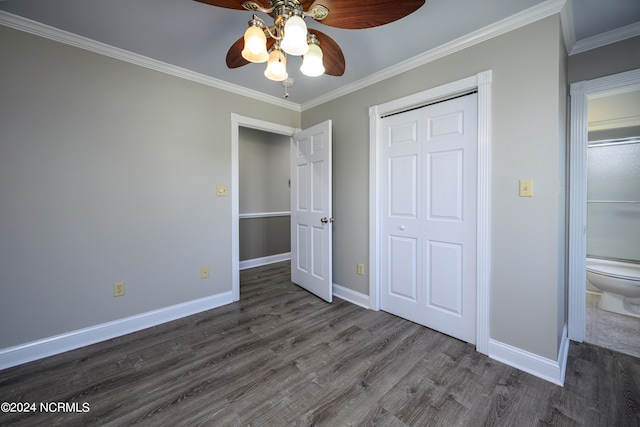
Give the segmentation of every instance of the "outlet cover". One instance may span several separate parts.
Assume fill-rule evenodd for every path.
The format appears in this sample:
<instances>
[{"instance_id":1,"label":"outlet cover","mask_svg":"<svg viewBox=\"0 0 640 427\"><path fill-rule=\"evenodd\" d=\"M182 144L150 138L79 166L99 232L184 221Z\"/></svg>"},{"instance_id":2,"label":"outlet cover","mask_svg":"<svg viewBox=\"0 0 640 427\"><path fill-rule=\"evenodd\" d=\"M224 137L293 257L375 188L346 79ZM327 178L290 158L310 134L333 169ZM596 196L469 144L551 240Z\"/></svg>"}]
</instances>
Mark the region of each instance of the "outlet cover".
<instances>
[{"instance_id":1,"label":"outlet cover","mask_svg":"<svg viewBox=\"0 0 640 427\"><path fill-rule=\"evenodd\" d=\"M117 297L125 295L125 283L123 282L117 282L115 283L114 284L114 297Z\"/></svg>"},{"instance_id":2,"label":"outlet cover","mask_svg":"<svg viewBox=\"0 0 640 427\"><path fill-rule=\"evenodd\" d=\"M208 266L204 266L202 267L201 268L201 279L205 279L209 277L209 268Z\"/></svg>"}]
</instances>

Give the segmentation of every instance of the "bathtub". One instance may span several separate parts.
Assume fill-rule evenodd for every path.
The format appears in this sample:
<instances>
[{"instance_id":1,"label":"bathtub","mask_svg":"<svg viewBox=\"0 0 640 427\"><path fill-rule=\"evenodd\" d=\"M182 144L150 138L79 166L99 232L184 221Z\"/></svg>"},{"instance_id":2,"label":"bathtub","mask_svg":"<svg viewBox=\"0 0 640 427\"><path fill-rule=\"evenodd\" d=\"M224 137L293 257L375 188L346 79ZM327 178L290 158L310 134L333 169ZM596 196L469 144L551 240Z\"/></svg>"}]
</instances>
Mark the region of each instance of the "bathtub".
<instances>
[{"instance_id":1,"label":"bathtub","mask_svg":"<svg viewBox=\"0 0 640 427\"><path fill-rule=\"evenodd\" d=\"M586 265L586 272L587 280L594 286L602 291L602 296L599 304L600 308L605 310L636 317L640 317L640 264L620 261L595 258L587 258Z\"/></svg>"}]
</instances>

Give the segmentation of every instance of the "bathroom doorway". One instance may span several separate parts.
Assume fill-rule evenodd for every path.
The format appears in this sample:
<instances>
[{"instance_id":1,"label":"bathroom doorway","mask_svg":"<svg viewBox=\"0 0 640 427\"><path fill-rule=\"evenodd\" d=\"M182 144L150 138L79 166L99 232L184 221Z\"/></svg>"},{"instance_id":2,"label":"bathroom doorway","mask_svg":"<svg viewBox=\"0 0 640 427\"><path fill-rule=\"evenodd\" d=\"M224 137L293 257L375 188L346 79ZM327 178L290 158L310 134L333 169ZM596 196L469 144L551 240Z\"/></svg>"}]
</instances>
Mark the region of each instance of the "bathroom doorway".
<instances>
[{"instance_id":1,"label":"bathroom doorway","mask_svg":"<svg viewBox=\"0 0 640 427\"><path fill-rule=\"evenodd\" d=\"M589 104L590 131L587 152L587 228L586 235L587 265L585 342L640 357L640 304L631 304L640 301L630 296L640 297L640 126L611 127L595 130L610 119L598 120L608 116L624 103L625 97L634 97L633 102L638 110L636 116L640 118L640 91L609 97L590 99ZM633 117L624 112L623 118ZM611 120L621 121L622 117Z\"/></svg>"},{"instance_id":2,"label":"bathroom doorway","mask_svg":"<svg viewBox=\"0 0 640 427\"><path fill-rule=\"evenodd\" d=\"M605 258L620 258L618 249L607 252L614 244L594 241L607 232L599 225L613 224L614 218L607 222L602 216L605 211L620 212L619 204L616 198L589 196L588 168L589 142L609 140L622 140L640 133L640 111L623 110L623 104L640 105L640 69L584 82L571 84L571 142L569 158L570 166L569 275L569 339L580 342L585 341L615 350L640 356L634 347L640 328L640 319L603 311L598 306L601 291L591 286L586 279L587 252L597 252L598 256ZM601 156L606 143L591 151L592 155ZM624 210L640 208L639 204L625 204ZM633 223L635 228L640 226L637 219ZM609 141L612 147L616 146L614 141ZM635 258L632 254L622 258ZM640 108L628 105L624 108ZM633 200L619 200L626 202Z\"/></svg>"}]
</instances>

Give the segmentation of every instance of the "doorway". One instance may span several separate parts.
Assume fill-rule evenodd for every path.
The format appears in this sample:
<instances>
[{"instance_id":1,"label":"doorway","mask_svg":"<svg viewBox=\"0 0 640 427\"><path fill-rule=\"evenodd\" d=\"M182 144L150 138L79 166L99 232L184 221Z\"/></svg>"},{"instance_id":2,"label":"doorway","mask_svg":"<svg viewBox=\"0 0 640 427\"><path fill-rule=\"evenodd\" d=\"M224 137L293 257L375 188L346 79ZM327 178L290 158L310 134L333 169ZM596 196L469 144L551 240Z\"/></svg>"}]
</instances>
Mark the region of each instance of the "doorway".
<instances>
[{"instance_id":1,"label":"doorway","mask_svg":"<svg viewBox=\"0 0 640 427\"><path fill-rule=\"evenodd\" d=\"M626 92L640 89L640 69L591 80L570 84L570 103L571 107L570 118L569 177L569 245L568 268L568 310L569 314L568 323L569 338L574 341L583 342L585 337L586 311L586 253L587 187L587 153L588 131L588 102L590 97Z\"/></svg>"},{"instance_id":2,"label":"doorway","mask_svg":"<svg viewBox=\"0 0 640 427\"><path fill-rule=\"evenodd\" d=\"M231 252L232 266L232 300L237 302L240 298L240 260L239 227L240 223L239 198L239 139L240 127L243 127L286 136L290 137L300 130L289 126L278 124L242 116L232 113L231 118L231 183L232 227Z\"/></svg>"},{"instance_id":3,"label":"doorway","mask_svg":"<svg viewBox=\"0 0 640 427\"><path fill-rule=\"evenodd\" d=\"M240 126L239 133L239 210L240 214L239 227L239 236L240 266L241 270L290 259L290 143L290 137Z\"/></svg>"},{"instance_id":4,"label":"doorway","mask_svg":"<svg viewBox=\"0 0 640 427\"><path fill-rule=\"evenodd\" d=\"M491 144L491 94L492 72L489 70L470 77L370 108L370 261L372 276L370 283L370 308L378 310L382 307L380 302L382 265L384 258L381 253L381 222L380 205L382 172L379 167L382 143L380 122L384 116L410 110L469 93L477 90L477 183L476 192L477 196L476 207L476 305L475 334L476 350L484 354L489 354L489 294L490 272L490 166Z\"/></svg>"},{"instance_id":5,"label":"doorway","mask_svg":"<svg viewBox=\"0 0 640 427\"><path fill-rule=\"evenodd\" d=\"M332 254L331 231L333 221L331 207L331 121L327 121L304 130L241 116L232 112L231 119L232 132L231 151L232 164L231 169L232 239L231 238L232 301L238 301L240 297L239 224L240 220L239 207L239 142L240 126L266 132L289 136L291 144L290 154L291 162L291 242L292 282L331 303L332 285L331 258ZM305 226L304 221L311 218L319 220Z\"/></svg>"}]
</instances>

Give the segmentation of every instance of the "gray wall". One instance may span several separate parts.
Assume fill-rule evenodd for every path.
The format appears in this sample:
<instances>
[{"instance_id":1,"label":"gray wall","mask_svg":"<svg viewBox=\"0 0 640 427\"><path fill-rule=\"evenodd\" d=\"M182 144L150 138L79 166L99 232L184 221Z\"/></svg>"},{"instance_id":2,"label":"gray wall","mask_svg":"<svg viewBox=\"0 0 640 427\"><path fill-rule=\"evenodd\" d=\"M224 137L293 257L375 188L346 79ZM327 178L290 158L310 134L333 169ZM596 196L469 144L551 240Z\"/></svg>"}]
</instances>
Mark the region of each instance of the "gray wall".
<instances>
[{"instance_id":1,"label":"gray wall","mask_svg":"<svg viewBox=\"0 0 640 427\"><path fill-rule=\"evenodd\" d=\"M491 338L555 360L558 354L560 336L559 325L564 325L565 314L564 249L561 236L565 235L564 192L558 195L558 184L564 188L565 115L565 84L566 55L562 46L559 16L554 16L464 50L304 112L302 116L303 129L327 119L333 119L334 157L334 282L367 295L369 275L357 276L355 264L368 261L369 107L469 76L493 68L493 100L491 240ZM532 179L534 183L534 198L518 198L518 179Z\"/></svg>"},{"instance_id":2,"label":"gray wall","mask_svg":"<svg viewBox=\"0 0 640 427\"><path fill-rule=\"evenodd\" d=\"M0 100L0 325L0 349L231 290L231 197L216 197L215 185L231 185L231 112L299 128L301 113L267 104L0 26ZM126 282L126 296L113 298L113 282ZM200 280L200 267L208 264L211 270L210 279Z\"/></svg>"},{"instance_id":3,"label":"gray wall","mask_svg":"<svg viewBox=\"0 0 640 427\"><path fill-rule=\"evenodd\" d=\"M623 41L605 46L582 53L570 56L568 77L570 83L586 80L590 80L640 68L640 35Z\"/></svg>"},{"instance_id":4,"label":"gray wall","mask_svg":"<svg viewBox=\"0 0 640 427\"><path fill-rule=\"evenodd\" d=\"M285 215L281 216L253 218L241 218L239 222L239 260L242 261L254 260L270 256L288 254L291 250L291 235L290 231L291 227L290 215ZM249 263L249 266L255 266L255 264Z\"/></svg>"},{"instance_id":5,"label":"gray wall","mask_svg":"<svg viewBox=\"0 0 640 427\"><path fill-rule=\"evenodd\" d=\"M558 191L557 218L558 222L557 233L557 285L557 308L558 314L556 328L559 347L561 344L563 328L568 324L569 311L568 306L568 279L567 275L568 243L567 239L568 227L568 214L567 209L568 205L567 180L568 171L567 166L569 138L568 121L569 114L568 110L569 100L568 67L568 57L563 37L558 40L559 46L558 51L560 64L558 77L559 81L558 104L559 123L558 130L557 162Z\"/></svg>"},{"instance_id":6,"label":"gray wall","mask_svg":"<svg viewBox=\"0 0 640 427\"><path fill-rule=\"evenodd\" d=\"M290 211L290 137L242 127L239 130L239 145L238 149L239 161L239 210L240 214Z\"/></svg>"}]
</instances>

